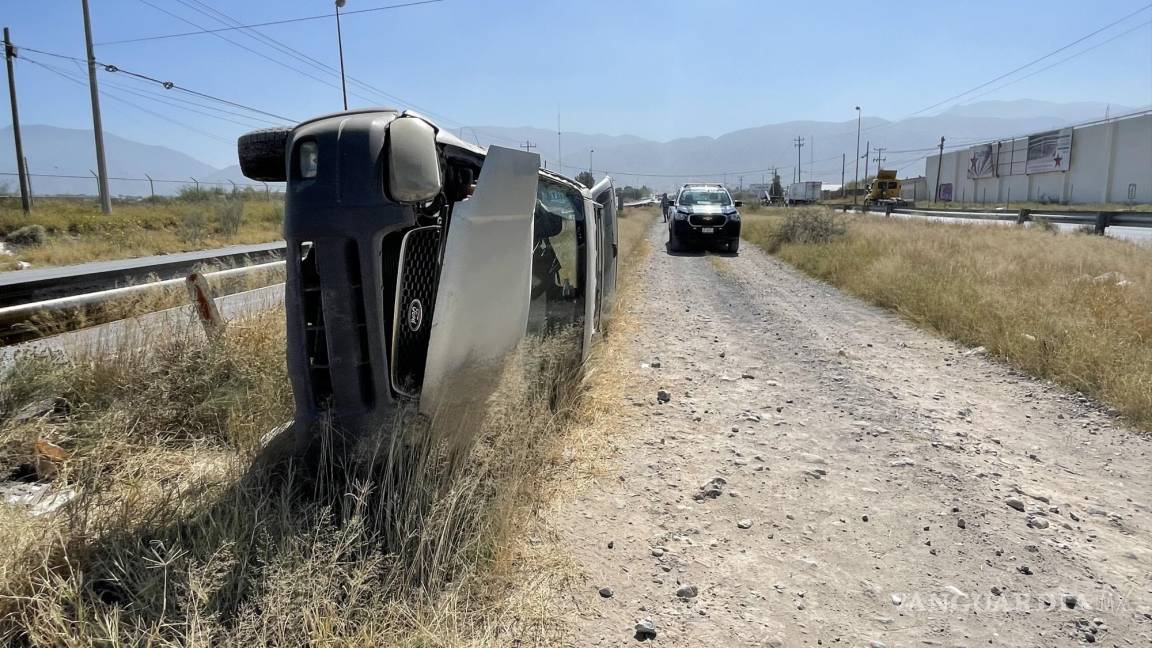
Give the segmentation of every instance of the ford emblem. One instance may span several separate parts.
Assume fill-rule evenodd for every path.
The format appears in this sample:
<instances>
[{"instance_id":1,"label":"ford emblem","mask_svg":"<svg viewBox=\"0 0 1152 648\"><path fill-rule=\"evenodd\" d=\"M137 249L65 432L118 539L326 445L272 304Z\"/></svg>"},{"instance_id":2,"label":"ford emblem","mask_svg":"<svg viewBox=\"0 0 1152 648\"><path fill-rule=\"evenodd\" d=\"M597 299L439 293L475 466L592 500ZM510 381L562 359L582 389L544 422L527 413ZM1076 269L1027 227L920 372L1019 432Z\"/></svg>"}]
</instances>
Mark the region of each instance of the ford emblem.
<instances>
[{"instance_id":1,"label":"ford emblem","mask_svg":"<svg viewBox=\"0 0 1152 648\"><path fill-rule=\"evenodd\" d=\"M424 312L423 305L419 299L414 299L408 304L407 315L407 322L408 326L412 332L416 332L420 330L423 322Z\"/></svg>"}]
</instances>

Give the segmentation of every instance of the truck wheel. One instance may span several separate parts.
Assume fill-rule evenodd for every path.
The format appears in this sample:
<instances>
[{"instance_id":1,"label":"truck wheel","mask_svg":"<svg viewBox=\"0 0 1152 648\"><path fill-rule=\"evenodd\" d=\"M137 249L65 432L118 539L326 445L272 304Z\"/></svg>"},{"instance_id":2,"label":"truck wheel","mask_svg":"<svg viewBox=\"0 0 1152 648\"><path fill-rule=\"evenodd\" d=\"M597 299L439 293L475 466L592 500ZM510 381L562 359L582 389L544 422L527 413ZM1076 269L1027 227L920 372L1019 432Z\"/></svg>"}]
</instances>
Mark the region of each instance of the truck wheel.
<instances>
[{"instance_id":1,"label":"truck wheel","mask_svg":"<svg viewBox=\"0 0 1152 648\"><path fill-rule=\"evenodd\" d=\"M270 128L253 131L240 136L237 143L238 156L242 172L245 176L253 180L272 182L282 182L286 180L286 150L291 128Z\"/></svg>"},{"instance_id":2,"label":"truck wheel","mask_svg":"<svg viewBox=\"0 0 1152 648\"><path fill-rule=\"evenodd\" d=\"M679 252L683 250L683 247L679 239L670 230L668 241L668 252Z\"/></svg>"},{"instance_id":3,"label":"truck wheel","mask_svg":"<svg viewBox=\"0 0 1152 648\"><path fill-rule=\"evenodd\" d=\"M738 253L739 249L739 239L732 239L727 244L727 251L731 253Z\"/></svg>"}]
</instances>

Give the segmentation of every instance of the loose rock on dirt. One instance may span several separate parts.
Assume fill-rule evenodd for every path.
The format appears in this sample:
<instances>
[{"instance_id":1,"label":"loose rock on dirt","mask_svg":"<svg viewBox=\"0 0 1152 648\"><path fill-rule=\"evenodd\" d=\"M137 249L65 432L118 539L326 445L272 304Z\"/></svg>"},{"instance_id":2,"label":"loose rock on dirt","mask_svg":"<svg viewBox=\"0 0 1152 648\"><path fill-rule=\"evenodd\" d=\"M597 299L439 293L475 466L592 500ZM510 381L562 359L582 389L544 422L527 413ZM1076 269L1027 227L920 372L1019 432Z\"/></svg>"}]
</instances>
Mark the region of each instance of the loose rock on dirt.
<instances>
[{"instance_id":1,"label":"loose rock on dirt","mask_svg":"<svg viewBox=\"0 0 1152 648\"><path fill-rule=\"evenodd\" d=\"M738 256L666 255L659 223L651 235L652 252L634 281L656 287L629 304L637 325L610 342L626 366L621 395L640 403L661 389L670 395L661 408L623 407L611 422L613 451L603 462L606 476L548 519L560 535L558 551L573 558L588 584L610 582L629 595L604 606L591 584L556 594L576 645L620 645L620 628L635 627L638 611L660 619L660 643L672 646L972 646L1077 648L1091 641L1122 646L1152 645L1152 476L1152 441L1118 422L1089 400L1026 376L815 281L745 243ZM708 583L707 596L679 606L670 595L673 583ZM676 372L648 372L641 364L657 355ZM669 549L659 559L646 557L652 546ZM757 379L731 380L746 366ZM603 552L604 537L616 538L616 550ZM1101 620L1076 620L1083 609ZM1076 606L1070 609L1063 593L1075 593ZM732 521L757 520L749 529Z\"/></svg>"}]
</instances>

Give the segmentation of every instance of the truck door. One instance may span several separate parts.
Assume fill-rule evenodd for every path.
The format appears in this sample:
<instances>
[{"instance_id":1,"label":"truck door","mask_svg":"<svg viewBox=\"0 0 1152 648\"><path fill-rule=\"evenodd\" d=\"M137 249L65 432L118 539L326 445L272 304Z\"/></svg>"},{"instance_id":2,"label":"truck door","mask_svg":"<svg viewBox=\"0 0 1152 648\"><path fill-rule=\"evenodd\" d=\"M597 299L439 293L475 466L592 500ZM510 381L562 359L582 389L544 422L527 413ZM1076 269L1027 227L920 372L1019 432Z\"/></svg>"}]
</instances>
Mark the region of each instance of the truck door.
<instances>
[{"instance_id":1,"label":"truck door","mask_svg":"<svg viewBox=\"0 0 1152 648\"><path fill-rule=\"evenodd\" d=\"M601 211L599 205L586 196L585 201L585 213L589 215L585 220L585 282L583 287L586 295L585 304L583 347L582 359L586 360L590 354L593 335L597 328L600 297L599 288L600 256L599 222L601 218Z\"/></svg>"},{"instance_id":2,"label":"truck door","mask_svg":"<svg viewBox=\"0 0 1152 648\"><path fill-rule=\"evenodd\" d=\"M601 243L603 251L602 258L600 284L604 303L607 308L611 308L612 299L615 293L618 258L618 217L616 193L610 177L605 177L590 190L594 201L603 206L603 213L601 225Z\"/></svg>"},{"instance_id":3,"label":"truck door","mask_svg":"<svg viewBox=\"0 0 1152 648\"><path fill-rule=\"evenodd\" d=\"M448 225L420 401L420 411L436 419L442 419L450 431L463 430L470 414L479 414L499 380L505 359L525 335L530 299L533 238L533 217L537 191L539 155L495 146L489 149L472 197L456 205Z\"/></svg>"}]
</instances>

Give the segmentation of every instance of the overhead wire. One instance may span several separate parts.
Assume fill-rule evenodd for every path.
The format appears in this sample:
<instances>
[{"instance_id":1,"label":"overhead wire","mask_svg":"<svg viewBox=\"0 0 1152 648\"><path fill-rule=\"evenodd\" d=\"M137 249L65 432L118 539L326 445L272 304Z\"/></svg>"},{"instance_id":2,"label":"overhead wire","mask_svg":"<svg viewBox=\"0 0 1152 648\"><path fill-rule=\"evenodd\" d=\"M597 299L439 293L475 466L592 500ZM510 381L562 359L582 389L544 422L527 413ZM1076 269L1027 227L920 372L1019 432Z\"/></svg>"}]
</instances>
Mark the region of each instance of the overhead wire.
<instances>
[{"instance_id":1,"label":"overhead wire","mask_svg":"<svg viewBox=\"0 0 1152 648\"><path fill-rule=\"evenodd\" d=\"M1113 42L1120 38L1145 27L1152 26L1152 18L1131 28L1123 31L1101 42L1074 53L1051 64L1005 83L982 93L968 97L969 101L973 99L979 98L1000 90L1008 86L1032 77L1075 58Z\"/></svg>"},{"instance_id":2,"label":"overhead wire","mask_svg":"<svg viewBox=\"0 0 1152 648\"><path fill-rule=\"evenodd\" d=\"M112 92L102 90L101 94L113 100L127 105L137 110L151 115L170 123L218 141L231 144L233 141L216 134L208 132L191 125L156 112L138 105L131 101L123 98ZM87 82L76 78L54 67L24 56L20 58L26 62L44 69L53 74L84 87L88 87Z\"/></svg>"},{"instance_id":3,"label":"overhead wire","mask_svg":"<svg viewBox=\"0 0 1152 648\"><path fill-rule=\"evenodd\" d=\"M271 26L333 18L331 13L319 15L269 21L214 29L200 28L196 31L179 33L165 34L108 41L95 43L99 46L105 46L158 40L216 33L220 32ZM438 3L444 0L420 0L416 1L378 7L340 12L342 16L369 13Z\"/></svg>"},{"instance_id":4,"label":"overhead wire","mask_svg":"<svg viewBox=\"0 0 1152 648\"><path fill-rule=\"evenodd\" d=\"M334 67L280 41L261 33L252 27L267 25L242 25L234 17L199 0L192 0L199 8L191 5L187 0L175 0L180 4L218 22L229 24L249 37L323 73L339 77L340 72ZM202 33L211 34L264 59L291 70L333 89L340 88L335 82L326 80L230 39L217 35L215 30L209 30L198 24L156 5L148 0L138 0L144 4L186 23L200 28ZM351 75L344 75L347 80L362 91L377 95L389 102L394 102L445 122L466 126L464 122L424 107L402 97L385 91ZM488 133L481 133L488 140L520 144L512 139ZM373 99L355 91L348 93L367 102L374 103ZM390 6L389 8L399 8L429 3L425 2ZM373 11L369 9L341 13L345 15ZM332 18L331 14L317 18Z\"/></svg>"},{"instance_id":5,"label":"overhead wire","mask_svg":"<svg viewBox=\"0 0 1152 648\"><path fill-rule=\"evenodd\" d=\"M157 84L167 90L175 90L245 110L285 122L293 123L298 120L243 104L189 88L171 81L162 80L143 73L135 72L107 62L96 60L95 63L109 73L119 73ZM87 64L87 59L33 48L20 45L17 49Z\"/></svg>"},{"instance_id":6,"label":"overhead wire","mask_svg":"<svg viewBox=\"0 0 1152 648\"><path fill-rule=\"evenodd\" d=\"M139 0L145 4L195 27L199 31L105 42L106 45L206 34L211 34L256 55L334 88L334 84L220 35L216 32L243 30L244 34L301 62L327 73L336 73L333 67L259 32L252 28L331 18L331 14L250 24L240 24L237 20L199 0L191 0L204 9L191 6L186 0L175 0L182 5L230 26L218 29L206 28L145 0ZM909 114L905 119L921 114L939 106L972 93L1013 75L1095 36L1151 8L1150 3L1071 42L981 84ZM732 175L764 173L769 171L795 169L797 165L791 164L746 170L712 171L697 173L651 173L589 169L576 165L557 165L562 169L584 170L640 178L665 178L714 177ZM118 72L160 85L166 89L173 89L266 116L291 122L296 120L217 97L109 64L99 63L107 72ZM973 97L983 96L1062 64L1152 23L1147 21L1035 71ZM431 116L442 117L448 121L462 123L414 105L401 98L383 91L365 82L348 77L364 90L407 104ZM415 2L343 12L342 16L435 3L443 0L426 0L421 2ZM926 158L939 147L927 147L920 149L908 149L889 151L894 154L930 151L927 155L912 161L913 163ZM38 53L87 63L85 59L29 48L21 48ZM488 139L511 142L511 138L473 131ZM886 122L865 128L859 132L873 131L899 122ZM966 145L949 145L948 149L962 148ZM41 63L33 63L60 74ZM185 124L179 125L207 134ZM819 161L835 160L836 155ZM155 114L137 106L133 107ZM808 161L809 166L817 161ZM368 99L361 94L359 98Z\"/></svg>"}]
</instances>

